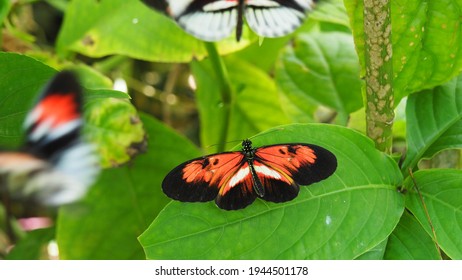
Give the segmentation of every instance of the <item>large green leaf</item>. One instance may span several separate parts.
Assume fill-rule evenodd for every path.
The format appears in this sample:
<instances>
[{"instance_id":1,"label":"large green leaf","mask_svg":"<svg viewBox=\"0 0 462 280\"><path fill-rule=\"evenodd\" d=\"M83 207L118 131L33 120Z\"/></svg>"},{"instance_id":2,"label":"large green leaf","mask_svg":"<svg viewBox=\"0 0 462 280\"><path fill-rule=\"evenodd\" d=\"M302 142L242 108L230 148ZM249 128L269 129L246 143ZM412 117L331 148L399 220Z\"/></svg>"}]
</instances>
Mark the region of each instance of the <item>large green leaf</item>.
<instances>
[{"instance_id":1,"label":"large green leaf","mask_svg":"<svg viewBox=\"0 0 462 280\"><path fill-rule=\"evenodd\" d=\"M91 90L85 89L85 97L86 101L84 107L86 123L85 128L86 136L89 140L97 145L103 166L118 165L128 161L136 152L136 146L144 140L144 131L135 109L128 101L128 94L105 89ZM54 69L30 57L12 53L0 53L0 86L2 90L0 94L0 147L11 147L19 145L23 136L22 123L26 114L36 100L41 89L56 72Z\"/></svg>"},{"instance_id":2,"label":"large green leaf","mask_svg":"<svg viewBox=\"0 0 462 280\"><path fill-rule=\"evenodd\" d=\"M141 234L162 208L168 201L167 197L162 193L160 186L162 179L169 170L182 161L198 155L197 149L190 143L151 117L142 115L142 119L149 136L149 149L147 153L139 156L128 166L104 170L99 180L86 197L80 204L60 208L57 230L57 239L60 251L60 257L64 259L143 259L144 255L141 247L137 241L137 236Z\"/></svg>"},{"instance_id":3,"label":"large green leaf","mask_svg":"<svg viewBox=\"0 0 462 280\"><path fill-rule=\"evenodd\" d=\"M432 224L436 233L438 243L443 251L452 259L462 259L462 211L461 207L462 203L462 170L440 169L424 170L413 173L417 186L421 193ZM419 196L414 188L414 183L412 179L408 177L405 181L404 185L410 191L406 197L406 207L411 211L428 234L433 238L433 234L425 211Z\"/></svg>"},{"instance_id":4,"label":"large green leaf","mask_svg":"<svg viewBox=\"0 0 462 280\"><path fill-rule=\"evenodd\" d=\"M420 159L431 157L441 150L452 148L462 148L462 75L449 82L432 90L428 90L418 94L414 94L408 97L406 112L407 126L407 154L402 166L403 172L407 173L408 168L414 168Z\"/></svg>"},{"instance_id":5,"label":"large green leaf","mask_svg":"<svg viewBox=\"0 0 462 280\"><path fill-rule=\"evenodd\" d=\"M263 130L268 129L277 125L285 124L289 122L283 111L279 102L275 85L271 78L257 67L236 58L225 59L225 62L228 67L229 76L234 92L233 97L233 101L230 105L230 115L229 124L225 124L224 111L225 109L221 100L220 89L215 74L212 70L207 60L200 63L192 63L192 70L197 83L197 98L200 115L201 127L201 138L202 146L205 147L217 144L223 125L228 125L228 141L242 140Z\"/></svg>"},{"instance_id":6,"label":"large green leaf","mask_svg":"<svg viewBox=\"0 0 462 280\"><path fill-rule=\"evenodd\" d=\"M403 179L398 168L392 159L376 150L371 141L360 134L342 127L316 124L282 126L251 139L257 147L261 145L292 142L303 142L321 145L334 153L338 160L338 169L330 178L309 187L302 187L299 196L292 201L280 204L265 202L259 199L245 209L237 211L224 211L215 206L214 202L206 203L190 203L172 202L162 211L150 226L140 237L140 241L144 248L148 259L352 259L374 248L390 234L398 222L404 207L404 199L397 189Z\"/></svg>"},{"instance_id":7,"label":"large green leaf","mask_svg":"<svg viewBox=\"0 0 462 280\"><path fill-rule=\"evenodd\" d=\"M433 241L414 217L409 212L405 211L399 223L389 238L384 258L391 260L421 260L440 259L440 257Z\"/></svg>"},{"instance_id":8,"label":"large green leaf","mask_svg":"<svg viewBox=\"0 0 462 280\"><path fill-rule=\"evenodd\" d=\"M80 0L71 2L68 6L63 25L58 38L57 49L59 53L64 54L69 51L75 51L91 57L100 57L112 54L123 54L134 58L153 61L172 62L179 62L190 61L191 59L205 56L206 52L202 42L187 34L171 19L143 5L141 1L109 0L96 1L92 0ZM220 50L225 53L247 46L247 42L236 43L234 37L220 45Z\"/></svg>"},{"instance_id":9,"label":"large green leaf","mask_svg":"<svg viewBox=\"0 0 462 280\"><path fill-rule=\"evenodd\" d=\"M335 109L342 115L346 115L362 107L361 83L359 76L359 69L358 60L351 35L337 32L307 34L301 33L295 38L294 44L288 45L282 53L276 67L276 80L281 92L287 101L283 108L295 107L301 114L296 120L303 120L313 113L313 106L322 105ZM287 111L289 115L293 115L294 109Z\"/></svg>"},{"instance_id":10,"label":"large green leaf","mask_svg":"<svg viewBox=\"0 0 462 280\"><path fill-rule=\"evenodd\" d=\"M391 0L392 41L393 47L394 89L397 98L399 99L411 93L434 87L447 81L459 74L462 69L462 37L460 25L460 19L462 15L462 0L440 0L436 1L420 0ZM350 19L360 60L364 70L364 38L363 15L363 0L344 0Z\"/></svg>"}]
</instances>

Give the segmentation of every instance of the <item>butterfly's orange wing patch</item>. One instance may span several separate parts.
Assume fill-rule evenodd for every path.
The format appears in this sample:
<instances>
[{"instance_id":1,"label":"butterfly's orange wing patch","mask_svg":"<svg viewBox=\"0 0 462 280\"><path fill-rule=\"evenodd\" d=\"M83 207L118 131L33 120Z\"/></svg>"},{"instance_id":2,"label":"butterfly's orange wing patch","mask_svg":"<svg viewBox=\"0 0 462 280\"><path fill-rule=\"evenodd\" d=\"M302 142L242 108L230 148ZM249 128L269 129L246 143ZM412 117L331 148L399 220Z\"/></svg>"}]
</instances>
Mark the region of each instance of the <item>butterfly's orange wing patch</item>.
<instances>
[{"instance_id":1,"label":"butterfly's orange wing patch","mask_svg":"<svg viewBox=\"0 0 462 280\"><path fill-rule=\"evenodd\" d=\"M256 160L279 172L287 178L292 178L297 184L304 185L308 185L322 180L327 178L336 170L337 164L335 156L329 151L321 147L315 145L301 144L282 144L280 145L266 146L258 148L256 152Z\"/></svg>"}]
</instances>

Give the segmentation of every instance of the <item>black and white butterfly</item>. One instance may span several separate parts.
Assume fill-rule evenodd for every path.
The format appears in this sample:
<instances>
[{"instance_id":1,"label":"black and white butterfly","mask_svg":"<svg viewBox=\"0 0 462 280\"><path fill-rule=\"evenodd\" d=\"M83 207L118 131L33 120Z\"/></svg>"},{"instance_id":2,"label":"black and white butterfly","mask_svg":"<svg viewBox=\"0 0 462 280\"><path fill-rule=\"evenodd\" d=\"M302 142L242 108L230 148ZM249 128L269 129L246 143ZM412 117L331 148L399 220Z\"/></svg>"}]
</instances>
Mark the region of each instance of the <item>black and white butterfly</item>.
<instances>
[{"instance_id":1,"label":"black and white butterfly","mask_svg":"<svg viewBox=\"0 0 462 280\"><path fill-rule=\"evenodd\" d=\"M76 77L70 71L63 71L55 76L48 84L27 116L24 123L24 129L26 133L26 141L19 150L0 150L0 188L3 194L7 193L13 199L31 199L41 204L52 206L56 206L73 202L85 195L89 186L94 182L99 171L98 157L93 146L82 139L81 130L83 125L82 112L82 90Z\"/></svg>"},{"instance_id":2,"label":"black and white butterfly","mask_svg":"<svg viewBox=\"0 0 462 280\"><path fill-rule=\"evenodd\" d=\"M292 32L301 25L306 16L306 13L312 9L316 0L165 0L169 5L169 9L170 13L184 30L194 36L205 41L217 41L227 37L235 30L237 42L241 39L244 18L251 29L260 36L273 38L283 36Z\"/></svg>"}]
</instances>

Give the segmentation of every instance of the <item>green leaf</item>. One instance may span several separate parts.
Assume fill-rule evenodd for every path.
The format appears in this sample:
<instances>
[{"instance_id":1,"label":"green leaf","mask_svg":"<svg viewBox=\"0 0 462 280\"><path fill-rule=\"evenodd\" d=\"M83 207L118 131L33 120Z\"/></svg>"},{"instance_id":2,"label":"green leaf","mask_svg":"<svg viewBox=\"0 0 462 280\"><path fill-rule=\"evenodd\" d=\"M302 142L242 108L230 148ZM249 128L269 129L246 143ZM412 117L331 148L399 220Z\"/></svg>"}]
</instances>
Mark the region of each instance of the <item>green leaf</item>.
<instances>
[{"instance_id":1,"label":"green leaf","mask_svg":"<svg viewBox=\"0 0 462 280\"><path fill-rule=\"evenodd\" d=\"M313 106L322 105L335 109L342 115L346 115L362 107L361 83L359 76L358 60L351 35L338 32L328 32L330 33L299 34L295 39L294 44L289 45L284 49L276 67L276 80L279 88L289 103L288 105L296 108L305 115L313 114Z\"/></svg>"},{"instance_id":2,"label":"green leaf","mask_svg":"<svg viewBox=\"0 0 462 280\"><path fill-rule=\"evenodd\" d=\"M36 60L26 56L12 53L0 53L0 88L2 89L0 92L0 147L11 147L18 146L21 142L23 135L22 124L26 114L33 104L42 88L57 71L43 64Z\"/></svg>"},{"instance_id":3,"label":"green leaf","mask_svg":"<svg viewBox=\"0 0 462 280\"><path fill-rule=\"evenodd\" d=\"M396 165L391 158L377 151L370 140L360 134L342 127L316 124L281 126L251 139L256 147L269 144L299 142L318 144L333 152L338 159L338 169L330 178L308 187L302 187L299 196L292 201L278 204L266 202L259 199L245 209L237 211L224 211L215 206L214 202L204 203L183 203L175 201L167 205L146 231L139 238L148 259L353 259L377 246L390 234L398 222L404 208L404 199L396 189L401 182L402 177Z\"/></svg>"},{"instance_id":4,"label":"green leaf","mask_svg":"<svg viewBox=\"0 0 462 280\"><path fill-rule=\"evenodd\" d=\"M411 93L434 87L448 81L460 73L462 69L462 35L460 25L460 19L462 15L462 0L441 0L437 1L417 0L391 0L392 42L393 46L394 92L398 100ZM355 0L345 0L345 5L349 14L359 58L364 72L364 41L363 18L363 1Z\"/></svg>"},{"instance_id":5,"label":"green leaf","mask_svg":"<svg viewBox=\"0 0 462 280\"><path fill-rule=\"evenodd\" d=\"M432 157L436 153L445 149L458 148L462 148L462 75L449 82L432 90L428 90L408 97L406 112L407 126L407 154L402 166L403 173L407 173L408 168L414 168L420 159Z\"/></svg>"},{"instance_id":6,"label":"green leaf","mask_svg":"<svg viewBox=\"0 0 462 280\"><path fill-rule=\"evenodd\" d=\"M462 202L462 171L449 169L435 169L433 170L423 170L414 173L414 177L421 193L436 234L437 240L440 247L451 259L462 259L462 212L461 208ZM433 238L433 234L419 196L413 188L414 184L411 178L408 177L404 183L407 189L411 190L406 196L406 206L423 226L426 232Z\"/></svg>"},{"instance_id":7,"label":"green leaf","mask_svg":"<svg viewBox=\"0 0 462 280\"><path fill-rule=\"evenodd\" d=\"M289 122L282 110L281 105L278 101L277 91L273 81L266 73L254 66L236 58L225 59L234 93L231 105L227 140L232 141L241 140L266 129ZM220 90L215 74L212 70L207 59L203 62L199 63L198 62L192 63L192 71L197 83L197 99L200 116L201 125L204 129L201 130L201 142L203 147L205 147L218 144L221 126L226 124L224 117L224 107L221 101ZM228 144L228 148L234 146Z\"/></svg>"},{"instance_id":8,"label":"green leaf","mask_svg":"<svg viewBox=\"0 0 462 280\"><path fill-rule=\"evenodd\" d=\"M139 119L137 110L128 102L124 100L112 98L106 98L102 99L94 99L86 102L86 118L90 124L85 127L85 130L89 136L89 140L94 143L103 143L97 147L102 167L118 166L129 161L137 154L145 151L145 133L142 122Z\"/></svg>"},{"instance_id":9,"label":"green leaf","mask_svg":"<svg viewBox=\"0 0 462 280\"><path fill-rule=\"evenodd\" d=\"M100 57L112 54L126 55L130 57L144 60L164 62L183 62L206 56L206 52L202 42L187 34L171 19L143 5L141 1L109 0L100 1L88 0L71 1L68 6L63 24L57 42L57 51L62 55L69 51L75 51L91 57ZM237 44L233 38L220 44L220 52L227 53L245 47L248 42Z\"/></svg>"},{"instance_id":10,"label":"green leaf","mask_svg":"<svg viewBox=\"0 0 462 280\"><path fill-rule=\"evenodd\" d=\"M409 212L405 211L399 223L389 238L384 258L390 260L434 260L441 259L432 239L424 230L417 220Z\"/></svg>"},{"instance_id":11,"label":"green leaf","mask_svg":"<svg viewBox=\"0 0 462 280\"><path fill-rule=\"evenodd\" d=\"M48 228L34 230L27 233L27 235L18 242L7 256L7 260L32 260L45 259L43 253L44 249L48 244L54 237L55 232L55 228L54 227Z\"/></svg>"},{"instance_id":12,"label":"green leaf","mask_svg":"<svg viewBox=\"0 0 462 280\"><path fill-rule=\"evenodd\" d=\"M168 201L167 197L162 193L160 185L163 178L175 165L192 157L198 156L198 151L191 143L151 117L145 115L141 115L144 124L149 134L149 149L147 153L139 156L128 166L104 170L98 182L92 187L87 196L81 203L60 208L57 230L57 240L60 250L60 258L65 259L143 259L144 255L137 238L145 229L157 214Z\"/></svg>"}]
</instances>

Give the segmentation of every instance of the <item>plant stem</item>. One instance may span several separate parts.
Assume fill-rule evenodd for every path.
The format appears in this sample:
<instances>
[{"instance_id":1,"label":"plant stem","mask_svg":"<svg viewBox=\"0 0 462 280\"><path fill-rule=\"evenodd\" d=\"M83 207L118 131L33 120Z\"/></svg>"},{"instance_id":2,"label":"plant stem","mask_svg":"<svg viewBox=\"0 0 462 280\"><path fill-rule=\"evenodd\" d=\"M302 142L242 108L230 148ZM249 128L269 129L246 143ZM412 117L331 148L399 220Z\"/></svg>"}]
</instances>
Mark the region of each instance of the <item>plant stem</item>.
<instances>
[{"instance_id":1,"label":"plant stem","mask_svg":"<svg viewBox=\"0 0 462 280\"><path fill-rule=\"evenodd\" d=\"M223 61L218 52L214 43L209 42L205 42L206 49L211 63L220 87L221 100L223 105L223 111L224 119L221 124L221 131L217 145L217 152L223 152L226 144L228 132L230 117L230 111L232 99L232 91L231 84L229 78L227 69Z\"/></svg>"},{"instance_id":2,"label":"plant stem","mask_svg":"<svg viewBox=\"0 0 462 280\"><path fill-rule=\"evenodd\" d=\"M117 67L128 60L129 59L125 56L121 55L115 55L94 64L93 67L99 71L103 73L108 73L113 69Z\"/></svg>"},{"instance_id":3,"label":"plant stem","mask_svg":"<svg viewBox=\"0 0 462 280\"><path fill-rule=\"evenodd\" d=\"M391 153L392 143L392 130L394 115L393 73L392 58L392 53L390 0L364 0L364 28L365 38L366 90L366 118L367 134L375 143L377 149L387 153Z\"/></svg>"}]
</instances>

